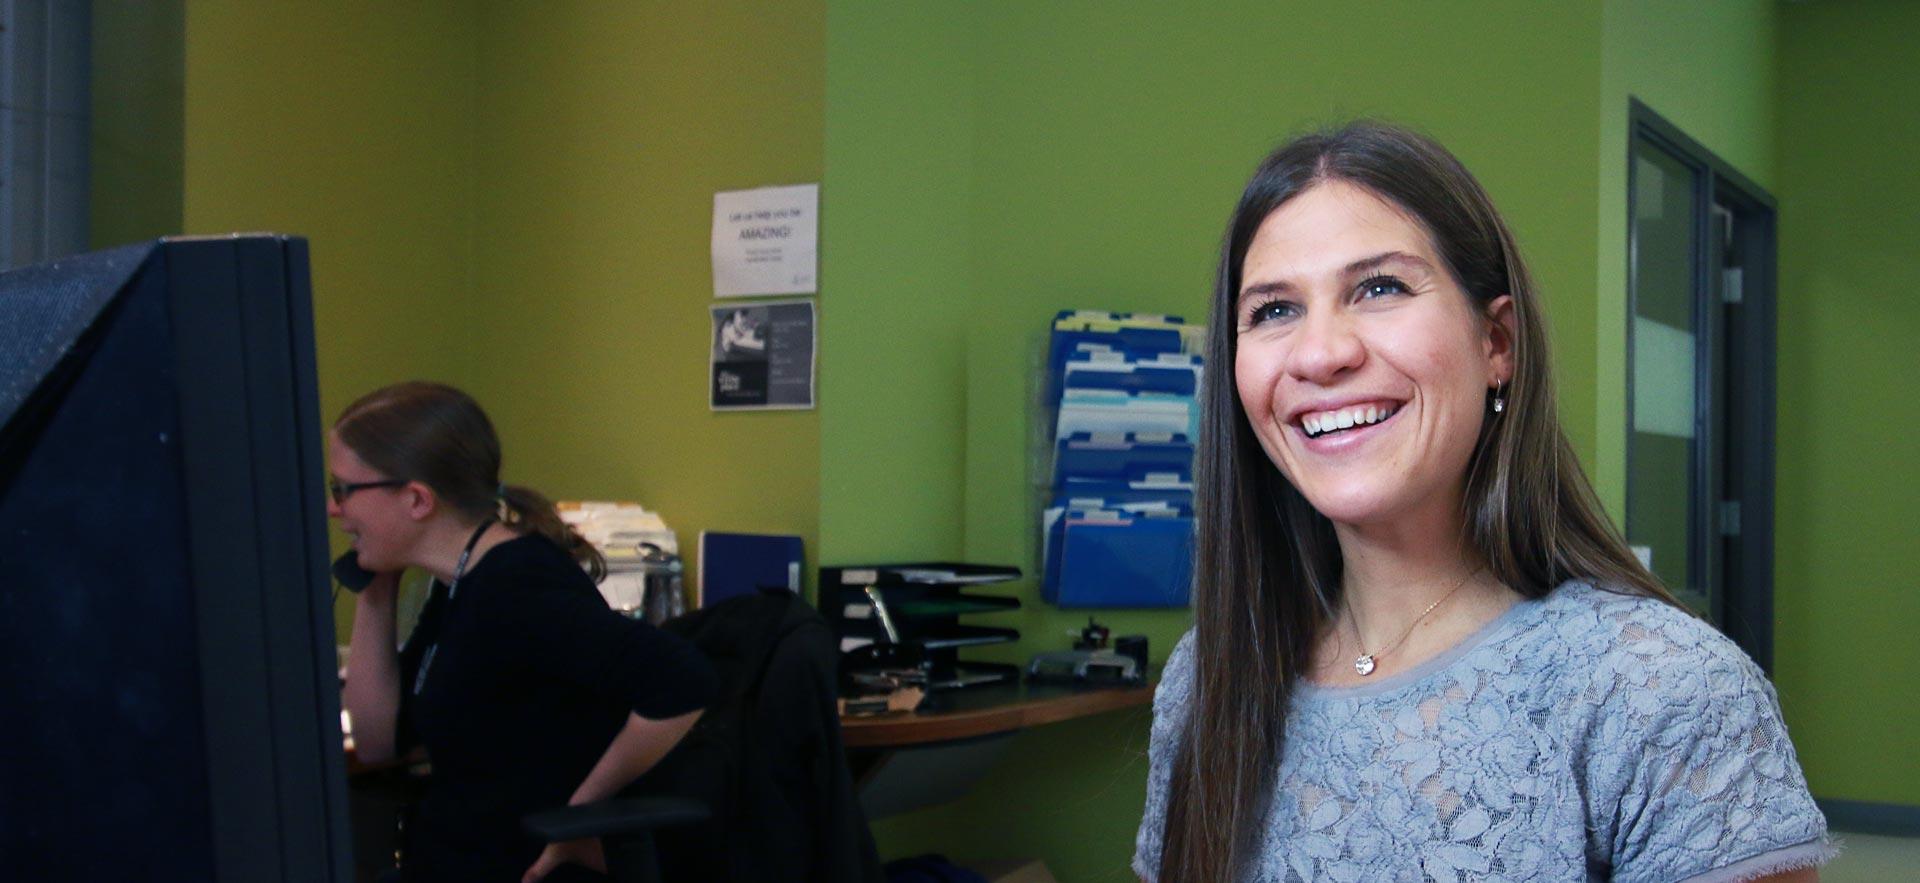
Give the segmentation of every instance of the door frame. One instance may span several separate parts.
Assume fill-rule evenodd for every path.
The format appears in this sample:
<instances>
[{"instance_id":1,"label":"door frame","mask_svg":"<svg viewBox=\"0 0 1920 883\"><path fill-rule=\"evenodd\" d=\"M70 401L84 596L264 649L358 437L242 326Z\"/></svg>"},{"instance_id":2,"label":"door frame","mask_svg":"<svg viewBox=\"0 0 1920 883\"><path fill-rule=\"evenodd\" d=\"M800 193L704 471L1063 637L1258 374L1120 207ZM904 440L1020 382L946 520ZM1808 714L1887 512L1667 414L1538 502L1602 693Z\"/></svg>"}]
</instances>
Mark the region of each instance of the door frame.
<instances>
[{"instance_id":1,"label":"door frame","mask_svg":"<svg viewBox=\"0 0 1920 883\"><path fill-rule=\"evenodd\" d=\"M1639 100L1630 98L1627 144L1627 266L1625 390L1625 475L1633 472L1634 326L1637 305L1632 262L1636 183L1635 146L1643 139L1696 171L1695 264L1695 314L1697 331L1695 415L1725 413L1724 440L1719 426L1705 426L1709 463L1734 441L1734 454L1717 469L1704 469L1690 492L1704 494L1709 528L1705 542L1716 547L1721 591L1713 600L1712 620L1771 676L1773 657L1773 570L1777 391L1777 204L1771 194ZM1742 270L1738 308L1722 303L1721 256L1737 254ZM1742 344L1728 353L1727 376L1741 378L1718 389L1710 372L1699 368L1719 360L1730 339ZM1713 207L1726 206L1734 220L1732 239L1722 244ZM1728 536L1720 500L1739 500L1737 532ZM1732 477L1723 487L1716 487L1716 473Z\"/></svg>"}]
</instances>

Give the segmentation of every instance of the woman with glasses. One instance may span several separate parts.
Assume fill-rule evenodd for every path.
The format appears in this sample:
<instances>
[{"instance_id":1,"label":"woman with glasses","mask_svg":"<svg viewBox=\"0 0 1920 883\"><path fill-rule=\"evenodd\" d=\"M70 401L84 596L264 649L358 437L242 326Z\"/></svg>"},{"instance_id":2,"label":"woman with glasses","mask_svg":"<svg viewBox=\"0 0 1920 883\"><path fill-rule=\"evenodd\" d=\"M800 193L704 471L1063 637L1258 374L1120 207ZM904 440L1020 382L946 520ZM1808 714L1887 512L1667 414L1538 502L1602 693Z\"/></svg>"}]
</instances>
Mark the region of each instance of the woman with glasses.
<instances>
[{"instance_id":1,"label":"woman with glasses","mask_svg":"<svg viewBox=\"0 0 1920 883\"><path fill-rule=\"evenodd\" d=\"M604 866L597 840L544 845L520 831L520 819L529 812L609 798L660 759L692 726L716 688L714 671L691 644L610 610L594 584L605 568L597 552L562 521L548 499L530 489L500 483L500 445L490 422L473 398L447 385L413 382L376 390L347 407L328 435L330 515L352 540L351 556L372 579L358 594L343 702L351 715L358 757L378 763L422 744L434 767L429 791L408 822L401 879L412 881L495 881L595 879ZM399 572L415 567L433 576L431 595L406 643L396 649L395 598Z\"/></svg>"},{"instance_id":2,"label":"woman with glasses","mask_svg":"<svg viewBox=\"0 0 1920 883\"><path fill-rule=\"evenodd\" d=\"M1173 651L1155 697L1146 810L1132 867L1145 879L1165 881L1580 880L1666 881L1807 880L1831 852L1768 682L1736 645L1677 605L1609 526L1556 420L1541 305L1512 236L1477 180L1441 145L1405 129L1362 123L1284 144L1255 171L1228 226L1214 292L1206 361L1220 370L1203 392L1193 630Z\"/></svg>"}]
</instances>

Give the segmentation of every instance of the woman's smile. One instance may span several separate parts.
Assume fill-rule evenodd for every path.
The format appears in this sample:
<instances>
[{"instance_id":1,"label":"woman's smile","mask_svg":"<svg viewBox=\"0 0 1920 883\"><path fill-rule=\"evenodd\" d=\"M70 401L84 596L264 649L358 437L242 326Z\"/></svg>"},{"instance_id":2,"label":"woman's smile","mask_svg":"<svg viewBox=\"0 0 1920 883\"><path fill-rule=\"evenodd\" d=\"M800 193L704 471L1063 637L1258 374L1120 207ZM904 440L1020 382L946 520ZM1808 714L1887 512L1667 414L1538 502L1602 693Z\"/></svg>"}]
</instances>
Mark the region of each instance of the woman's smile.
<instances>
[{"instance_id":1,"label":"woman's smile","mask_svg":"<svg viewBox=\"0 0 1920 883\"><path fill-rule=\"evenodd\" d=\"M1402 402L1375 399L1362 404L1308 411L1290 422L1306 449L1312 453L1331 455L1351 451L1389 430L1405 406Z\"/></svg>"}]
</instances>

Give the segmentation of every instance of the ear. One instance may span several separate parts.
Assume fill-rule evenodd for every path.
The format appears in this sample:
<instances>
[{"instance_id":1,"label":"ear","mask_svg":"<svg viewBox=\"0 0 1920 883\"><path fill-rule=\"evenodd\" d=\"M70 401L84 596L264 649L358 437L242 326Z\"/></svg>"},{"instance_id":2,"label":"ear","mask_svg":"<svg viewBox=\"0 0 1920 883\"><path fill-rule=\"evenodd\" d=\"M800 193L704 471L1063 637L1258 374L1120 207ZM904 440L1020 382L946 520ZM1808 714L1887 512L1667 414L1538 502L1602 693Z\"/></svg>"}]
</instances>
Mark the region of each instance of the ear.
<instances>
[{"instance_id":1,"label":"ear","mask_svg":"<svg viewBox=\"0 0 1920 883\"><path fill-rule=\"evenodd\" d=\"M1489 372L1489 386L1504 384L1510 381L1514 373L1516 330L1516 321L1512 295L1501 295L1488 303L1485 314L1487 324L1484 350Z\"/></svg>"},{"instance_id":2,"label":"ear","mask_svg":"<svg viewBox=\"0 0 1920 883\"><path fill-rule=\"evenodd\" d=\"M412 480L404 488L407 516L417 522L423 522L432 517L438 510L438 499L434 491L422 482Z\"/></svg>"}]
</instances>

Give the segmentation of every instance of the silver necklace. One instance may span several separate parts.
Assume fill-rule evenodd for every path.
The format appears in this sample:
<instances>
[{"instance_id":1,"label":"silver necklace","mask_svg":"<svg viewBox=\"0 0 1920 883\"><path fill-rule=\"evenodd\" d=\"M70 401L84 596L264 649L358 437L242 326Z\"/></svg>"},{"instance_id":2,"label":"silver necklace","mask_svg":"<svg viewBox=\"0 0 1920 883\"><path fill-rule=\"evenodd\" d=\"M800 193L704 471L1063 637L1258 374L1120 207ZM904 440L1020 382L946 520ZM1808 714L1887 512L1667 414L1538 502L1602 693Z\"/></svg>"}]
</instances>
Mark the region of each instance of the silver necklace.
<instances>
[{"instance_id":1,"label":"silver necklace","mask_svg":"<svg viewBox=\"0 0 1920 883\"><path fill-rule=\"evenodd\" d=\"M1470 579L1486 568L1480 567L1466 574L1449 590L1425 609L1408 627L1404 633L1390 646L1375 653L1367 652L1349 602L1343 600L1349 622L1352 627L1356 644L1361 652L1354 662L1354 669L1360 677L1370 676L1377 668L1378 658L1397 650L1410 636L1413 630L1432 612L1461 589Z\"/></svg>"}]
</instances>

